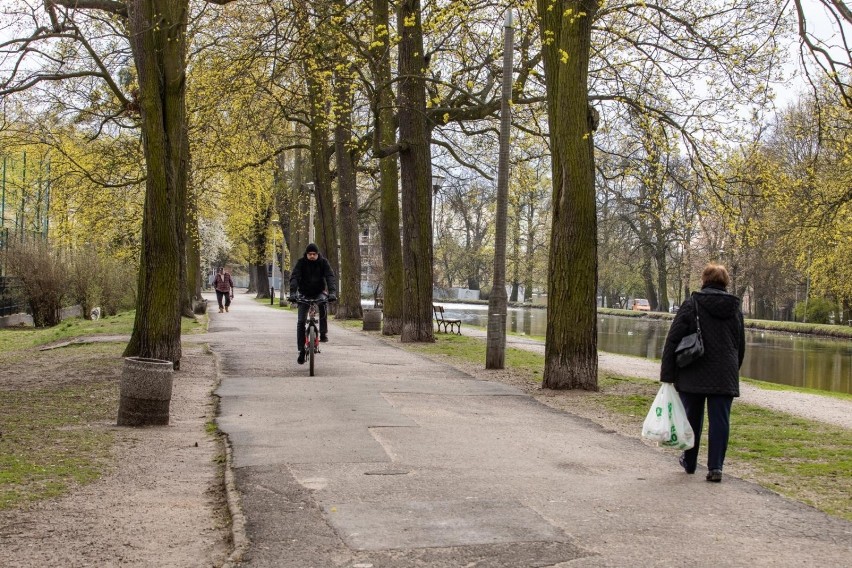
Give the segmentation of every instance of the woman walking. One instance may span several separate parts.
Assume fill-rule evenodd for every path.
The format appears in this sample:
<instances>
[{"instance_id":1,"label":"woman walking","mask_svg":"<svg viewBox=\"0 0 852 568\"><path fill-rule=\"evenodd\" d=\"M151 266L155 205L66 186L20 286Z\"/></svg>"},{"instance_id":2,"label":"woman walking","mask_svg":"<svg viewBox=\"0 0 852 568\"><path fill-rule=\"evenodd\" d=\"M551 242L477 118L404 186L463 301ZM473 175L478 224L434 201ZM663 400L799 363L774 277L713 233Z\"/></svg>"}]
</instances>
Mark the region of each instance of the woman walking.
<instances>
[{"instance_id":1,"label":"woman walking","mask_svg":"<svg viewBox=\"0 0 852 568\"><path fill-rule=\"evenodd\" d=\"M708 415L708 442L707 481L720 483L730 431L730 412L733 398L739 396L739 370L743 360L745 345L744 325L740 298L726 292L731 279L724 266L710 263L704 269L702 275L702 288L683 303L670 328L664 347L661 365L661 381L674 383L684 404L689 422L695 432L695 446L682 454L679 463L689 475L696 471L705 404ZM684 367L678 367L675 350L683 337L696 331L699 324L704 346L704 355Z\"/></svg>"}]
</instances>

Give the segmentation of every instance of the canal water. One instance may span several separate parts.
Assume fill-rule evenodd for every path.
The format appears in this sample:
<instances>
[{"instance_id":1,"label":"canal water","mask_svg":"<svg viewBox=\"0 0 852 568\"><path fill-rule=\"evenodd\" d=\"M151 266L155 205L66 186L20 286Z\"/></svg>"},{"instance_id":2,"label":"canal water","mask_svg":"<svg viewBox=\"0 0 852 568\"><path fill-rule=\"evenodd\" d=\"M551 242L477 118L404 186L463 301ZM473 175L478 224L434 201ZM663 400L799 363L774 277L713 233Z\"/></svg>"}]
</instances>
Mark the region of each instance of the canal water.
<instances>
[{"instance_id":1,"label":"canal water","mask_svg":"<svg viewBox=\"0 0 852 568\"><path fill-rule=\"evenodd\" d=\"M747 348L740 374L745 377L779 384L852 394L852 341L812 336L754 330L746 330ZM656 359L660 359L670 320L598 315L598 347L601 351ZM507 331L530 335L544 336L546 327L546 310L533 308L509 308L507 315ZM446 318L460 319L465 323L482 327L487 325L487 306L481 305L443 303Z\"/></svg>"}]
</instances>

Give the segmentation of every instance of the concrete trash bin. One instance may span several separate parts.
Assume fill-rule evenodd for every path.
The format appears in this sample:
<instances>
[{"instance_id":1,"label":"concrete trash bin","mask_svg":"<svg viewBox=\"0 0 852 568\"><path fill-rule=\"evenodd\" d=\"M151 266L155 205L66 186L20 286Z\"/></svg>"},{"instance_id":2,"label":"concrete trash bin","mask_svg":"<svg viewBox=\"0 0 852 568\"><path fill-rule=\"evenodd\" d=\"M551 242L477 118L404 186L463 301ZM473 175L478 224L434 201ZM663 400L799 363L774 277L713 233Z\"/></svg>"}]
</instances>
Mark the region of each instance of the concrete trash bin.
<instances>
[{"instance_id":1,"label":"concrete trash bin","mask_svg":"<svg viewBox=\"0 0 852 568\"><path fill-rule=\"evenodd\" d=\"M120 384L120 403L117 422L119 426L169 425L169 410L173 380L173 363L165 360L136 357L126 357Z\"/></svg>"},{"instance_id":2,"label":"concrete trash bin","mask_svg":"<svg viewBox=\"0 0 852 568\"><path fill-rule=\"evenodd\" d=\"M381 330L382 310L374 308L363 308L363 330L372 331Z\"/></svg>"}]
</instances>

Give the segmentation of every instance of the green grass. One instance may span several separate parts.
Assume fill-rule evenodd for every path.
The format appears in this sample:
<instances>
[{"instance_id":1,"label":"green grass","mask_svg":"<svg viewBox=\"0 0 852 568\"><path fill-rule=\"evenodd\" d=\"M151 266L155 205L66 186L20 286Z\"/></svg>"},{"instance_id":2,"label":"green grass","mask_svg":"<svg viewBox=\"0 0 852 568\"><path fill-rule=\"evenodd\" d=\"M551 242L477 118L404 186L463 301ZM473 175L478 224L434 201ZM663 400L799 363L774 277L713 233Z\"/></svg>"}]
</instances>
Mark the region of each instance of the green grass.
<instances>
[{"instance_id":1,"label":"green grass","mask_svg":"<svg viewBox=\"0 0 852 568\"><path fill-rule=\"evenodd\" d=\"M108 316L95 321L88 320L81 318L68 318L56 326L48 328L27 328L23 327L5 328L0 329L0 353L30 348L59 341L69 340L79 337L97 335L131 335L134 323L135 310L120 313L114 316ZM181 318L181 326L182 334L206 333L208 317L205 315L194 318Z\"/></svg>"},{"instance_id":2,"label":"green grass","mask_svg":"<svg viewBox=\"0 0 852 568\"><path fill-rule=\"evenodd\" d=\"M852 327L844 325L835 325L780 321L745 319L745 328L762 329L771 331L795 333L800 334L810 334L846 338L852 338Z\"/></svg>"},{"instance_id":3,"label":"green grass","mask_svg":"<svg viewBox=\"0 0 852 568\"><path fill-rule=\"evenodd\" d=\"M0 414L3 418L0 435L0 510L19 506L40 499L49 498L64 494L72 486L93 481L99 477L107 465L114 436L112 432L92 424L114 418L118 399L115 382L99 382L56 389L46 389L31 391L3 391L0 397Z\"/></svg>"},{"instance_id":4,"label":"green grass","mask_svg":"<svg viewBox=\"0 0 852 568\"><path fill-rule=\"evenodd\" d=\"M801 392L807 394L813 394L845 400L852 400L852 394L832 391L828 391L804 387L799 387L767 382L749 378L741 377L741 382L750 384L765 390Z\"/></svg>"},{"instance_id":5,"label":"green grass","mask_svg":"<svg viewBox=\"0 0 852 568\"><path fill-rule=\"evenodd\" d=\"M852 327L845 325L836 325L781 321L750 319L745 319L746 328L798 334L808 334L844 338L852 338ZM629 310L609 308L597 308L598 314L625 317L657 319L673 319L675 315L664 312L642 312Z\"/></svg>"},{"instance_id":6,"label":"green grass","mask_svg":"<svg viewBox=\"0 0 852 568\"><path fill-rule=\"evenodd\" d=\"M270 299L266 298L267 299L259 298L252 298L253 301L259 304L261 304L271 308L282 310L291 310L288 304L284 306L280 306L278 297L276 296L274 303L270 304Z\"/></svg>"},{"instance_id":7,"label":"green grass","mask_svg":"<svg viewBox=\"0 0 852 568\"><path fill-rule=\"evenodd\" d=\"M849 430L746 404L735 402L731 415L732 428L728 451L729 469L735 469L744 477L788 497L811 505L825 512L852 521L852 501L848 498L852 491L852 434ZM642 378L624 377L602 372L599 377L599 392L590 394L584 401L634 424L637 437L645 416L659 387L657 382ZM432 344L399 344L404 348L421 353L467 362L485 364L485 344L482 340L464 336L436 334L436 342ZM544 358L541 354L508 348L506 352L506 367L533 382L541 383ZM706 423L701 445L702 453L707 454Z\"/></svg>"},{"instance_id":8,"label":"green grass","mask_svg":"<svg viewBox=\"0 0 852 568\"><path fill-rule=\"evenodd\" d=\"M25 328L21 327L0 329L0 352L4 352L28 348L57 341L72 339L76 337L91 335L126 335L132 332L135 311L126 311L113 316L105 317L96 321L87 320L80 318L68 318L56 326L48 328Z\"/></svg>"}]
</instances>

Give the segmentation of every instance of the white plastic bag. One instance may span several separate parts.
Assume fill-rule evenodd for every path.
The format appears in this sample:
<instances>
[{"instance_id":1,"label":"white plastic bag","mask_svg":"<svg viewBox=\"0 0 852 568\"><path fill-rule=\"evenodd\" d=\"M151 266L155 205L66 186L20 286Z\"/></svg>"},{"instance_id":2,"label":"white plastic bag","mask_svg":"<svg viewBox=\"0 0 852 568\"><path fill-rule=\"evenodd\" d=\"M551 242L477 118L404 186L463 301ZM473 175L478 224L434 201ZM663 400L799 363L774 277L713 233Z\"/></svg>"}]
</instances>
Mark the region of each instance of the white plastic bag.
<instances>
[{"instance_id":1,"label":"white plastic bag","mask_svg":"<svg viewBox=\"0 0 852 568\"><path fill-rule=\"evenodd\" d=\"M643 423L642 437L657 442L661 445L684 450L692 448L695 442L694 433L688 421L683 404L673 384L663 382Z\"/></svg>"}]
</instances>

